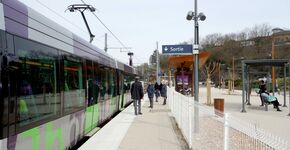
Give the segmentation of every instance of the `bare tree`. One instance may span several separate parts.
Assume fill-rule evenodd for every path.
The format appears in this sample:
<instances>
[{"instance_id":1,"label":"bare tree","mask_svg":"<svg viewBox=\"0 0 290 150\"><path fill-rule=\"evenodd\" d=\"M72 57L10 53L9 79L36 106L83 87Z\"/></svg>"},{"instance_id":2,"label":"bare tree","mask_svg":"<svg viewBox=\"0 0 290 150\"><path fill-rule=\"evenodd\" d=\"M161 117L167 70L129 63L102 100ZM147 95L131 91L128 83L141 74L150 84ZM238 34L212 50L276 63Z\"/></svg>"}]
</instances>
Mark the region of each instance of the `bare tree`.
<instances>
[{"instance_id":1,"label":"bare tree","mask_svg":"<svg viewBox=\"0 0 290 150\"><path fill-rule=\"evenodd\" d=\"M262 24L260 25L256 25L250 29L249 34L249 38L263 37L268 36L270 35L272 27L270 25L266 24Z\"/></svg>"},{"instance_id":2,"label":"bare tree","mask_svg":"<svg viewBox=\"0 0 290 150\"><path fill-rule=\"evenodd\" d=\"M211 61L209 62L204 66L207 77L206 83L207 89L207 104L210 105L211 105L211 77L218 69L220 65L220 63L215 61Z\"/></svg>"},{"instance_id":3,"label":"bare tree","mask_svg":"<svg viewBox=\"0 0 290 150\"><path fill-rule=\"evenodd\" d=\"M223 44L223 39L222 41L223 37L222 39L222 34L218 33L214 33L214 34L207 35L201 42L202 49L203 48L209 48L219 46Z\"/></svg>"}]
</instances>

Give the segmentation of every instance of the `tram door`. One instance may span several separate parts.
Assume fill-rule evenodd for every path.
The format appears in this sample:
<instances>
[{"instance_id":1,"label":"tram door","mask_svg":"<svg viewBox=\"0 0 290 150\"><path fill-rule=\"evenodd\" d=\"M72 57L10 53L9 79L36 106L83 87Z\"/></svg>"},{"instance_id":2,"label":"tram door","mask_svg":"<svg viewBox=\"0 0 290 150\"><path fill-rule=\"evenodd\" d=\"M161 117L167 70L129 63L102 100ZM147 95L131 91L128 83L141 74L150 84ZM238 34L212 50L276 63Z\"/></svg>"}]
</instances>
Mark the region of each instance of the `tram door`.
<instances>
[{"instance_id":1,"label":"tram door","mask_svg":"<svg viewBox=\"0 0 290 150\"><path fill-rule=\"evenodd\" d=\"M10 136L15 135L16 131L16 122L17 124L16 115L16 111L17 89L17 78L18 72L17 74L18 68L16 67L15 56L12 55L14 54L9 54L6 50L5 45L2 45L2 49L0 46L1 60L0 89L0 107L1 133L2 137L6 137Z\"/></svg>"}]
</instances>

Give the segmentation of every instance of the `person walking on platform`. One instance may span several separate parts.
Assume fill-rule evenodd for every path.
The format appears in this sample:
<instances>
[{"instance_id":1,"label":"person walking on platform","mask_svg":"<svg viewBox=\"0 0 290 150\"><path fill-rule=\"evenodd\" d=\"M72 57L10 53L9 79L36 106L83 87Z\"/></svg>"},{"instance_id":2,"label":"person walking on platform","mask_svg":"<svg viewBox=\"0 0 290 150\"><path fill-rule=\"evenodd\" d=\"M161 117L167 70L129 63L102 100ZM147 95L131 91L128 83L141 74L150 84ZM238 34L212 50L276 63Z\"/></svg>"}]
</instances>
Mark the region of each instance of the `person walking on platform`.
<instances>
[{"instance_id":1,"label":"person walking on platform","mask_svg":"<svg viewBox=\"0 0 290 150\"><path fill-rule=\"evenodd\" d=\"M158 103L158 97L160 97L160 86L157 81L154 86L155 90L156 103L157 101Z\"/></svg>"},{"instance_id":2,"label":"person walking on platform","mask_svg":"<svg viewBox=\"0 0 290 150\"><path fill-rule=\"evenodd\" d=\"M153 108L153 104L154 92L155 91L154 86L150 81L148 84L147 90L148 96L150 102L150 106L148 106L152 109Z\"/></svg>"},{"instance_id":3,"label":"person walking on platform","mask_svg":"<svg viewBox=\"0 0 290 150\"><path fill-rule=\"evenodd\" d=\"M133 99L135 114L136 116L138 111L138 114L142 115L141 110L141 98L142 100L144 95L143 90L142 84L139 80L139 78L137 75L135 78L135 82L132 84L131 89L131 98Z\"/></svg>"},{"instance_id":4,"label":"person walking on platform","mask_svg":"<svg viewBox=\"0 0 290 150\"><path fill-rule=\"evenodd\" d=\"M163 105L166 105L167 93L167 86L164 80L163 79L161 86L160 84L161 90L160 88L161 97L163 97L164 98Z\"/></svg>"}]
</instances>

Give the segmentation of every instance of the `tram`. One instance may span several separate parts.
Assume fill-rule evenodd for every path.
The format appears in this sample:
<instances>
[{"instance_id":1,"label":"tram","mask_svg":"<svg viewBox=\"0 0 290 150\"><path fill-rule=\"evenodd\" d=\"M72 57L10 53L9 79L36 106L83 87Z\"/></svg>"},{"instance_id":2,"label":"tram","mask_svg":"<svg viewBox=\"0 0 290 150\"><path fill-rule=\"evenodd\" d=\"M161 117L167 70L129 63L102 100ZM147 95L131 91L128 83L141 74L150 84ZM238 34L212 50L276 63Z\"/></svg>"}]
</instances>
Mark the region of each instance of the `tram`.
<instances>
[{"instance_id":1,"label":"tram","mask_svg":"<svg viewBox=\"0 0 290 150\"><path fill-rule=\"evenodd\" d=\"M92 45L63 27L45 17L27 6L16 0L0 0L0 114L0 149L5 150L32 149L30 150L45 149L70 149L87 134L98 127L131 102L130 93L130 84L137 73L135 69L114 59L102 50Z\"/></svg>"}]
</instances>

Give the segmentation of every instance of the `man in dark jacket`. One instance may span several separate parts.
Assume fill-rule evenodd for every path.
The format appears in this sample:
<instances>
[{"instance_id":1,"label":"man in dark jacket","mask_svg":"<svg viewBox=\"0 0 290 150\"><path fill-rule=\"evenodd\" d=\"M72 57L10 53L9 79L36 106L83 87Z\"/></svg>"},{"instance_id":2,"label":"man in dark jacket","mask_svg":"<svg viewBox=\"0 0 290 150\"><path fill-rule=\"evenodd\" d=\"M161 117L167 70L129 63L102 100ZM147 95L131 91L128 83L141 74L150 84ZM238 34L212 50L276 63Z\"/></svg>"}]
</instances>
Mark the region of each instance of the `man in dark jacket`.
<instances>
[{"instance_id":1,"label":"man in dark jacket","mask_svg":"<svg viewBox=\"0 0 290 150\"><path fill-rule=\"evenodd\" d=\"M135 82L132 84L131 89L131 98L133 99L134 105L135 114L136 116L138 111L138 114L142 115L141 110L141 98L142 100L144 95L143 90L142 84L139 80L139 78L137 75L135 78Z\"/></svg>"}]
</instances>

